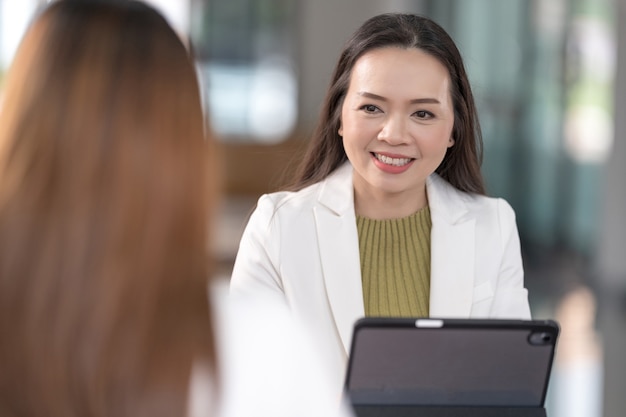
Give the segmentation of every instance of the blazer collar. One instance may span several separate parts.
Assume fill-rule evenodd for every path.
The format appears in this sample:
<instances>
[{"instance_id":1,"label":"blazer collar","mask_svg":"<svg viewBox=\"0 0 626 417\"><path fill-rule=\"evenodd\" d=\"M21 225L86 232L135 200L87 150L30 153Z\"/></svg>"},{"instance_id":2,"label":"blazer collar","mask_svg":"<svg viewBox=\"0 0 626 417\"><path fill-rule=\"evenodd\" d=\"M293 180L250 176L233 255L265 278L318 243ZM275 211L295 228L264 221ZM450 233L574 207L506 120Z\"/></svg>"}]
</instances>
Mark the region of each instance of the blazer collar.
<instances>
[{"instance_id":1,"label":"blazer collar","mask_svg":"<svg viewBox=\"0 0 626 417\"><path fill-rule=\"evenodd\" d=\"M322 182L318 198L319 202L337 215L341 215L348 211L354 212L353 167L349 162L345 162L332 173ZM426 182L427 192L430 210L435 212L449 223L453 224L468 212L466 203L467 195L461 192L455 188L437 174L433 174L428 177Z\"/></svg>"},{"instance_id":2,"label":"blazer collar","mask_svg":"<svg viewBox=\"0 0 626 417\"><path fill-rule=\"evenodd\" d=\"M470 317L473 295L475 263L475 219L468 208L468 201L471 196L458 190L436 174L432 174L427 181L427 192L432 221L431 240L431 276L430 299L430 317Z\"/></svg>"},{"instance_id":3,"label":"blazer collar","mask_svg":"<svg viewBox=\"0 0 626 417\"><path fill-rule=\"evenodd\" d=\"M354 212L353 168L349 162L345 162L329 175L322 183L318 198L320 203L337 215L341 215L349 211Z\"/></svg>"},{"instance_id":4,"label":"blazer collar","mask_svg":"<svg viewBox=\"0 0 626 417\"><path fill-rule=\"evenodd\" d=\"M433 212L443 220L450 224L454 224L462 219L463 216L468 213L467 202L467 194L463 193L458 190L437 174L431 174L427 179L426 183L428 202L431 212Z\"/></svg>"},{"instance_id":5,"label":"blazer collar","mask_svg":"<svg viewBox=\"0 0 626 417\"><path fill-rule=\"evenodd\" d=\"M336 170L323 181L318 196L318 204L314 209L314 213L318 237L318 249L321 261L323 277L329 304L337 330L347 355L350 350L353 328L356 321L364 316L359 247L353 196L352 173L352 166L348 161Z\"/></svg>"}]
</instances>

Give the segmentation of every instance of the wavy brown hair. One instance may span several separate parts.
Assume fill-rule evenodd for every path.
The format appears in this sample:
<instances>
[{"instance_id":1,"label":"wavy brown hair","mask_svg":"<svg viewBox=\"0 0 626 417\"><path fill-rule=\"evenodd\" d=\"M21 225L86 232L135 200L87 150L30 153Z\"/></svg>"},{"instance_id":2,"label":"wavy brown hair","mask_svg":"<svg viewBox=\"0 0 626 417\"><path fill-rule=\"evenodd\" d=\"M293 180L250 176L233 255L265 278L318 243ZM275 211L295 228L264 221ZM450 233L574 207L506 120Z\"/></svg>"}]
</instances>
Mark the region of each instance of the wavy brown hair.
<instances>
[{"instance_id":1,"label":"wavy brown hair","mask_svg":"<svg viewBox=\"0 0 626 417\"><path fill-rule=\"evenodd\" d=\"M22 41L6 80L0 127L0 416L184 416L192 363L204 359L216 369L210 310L207 299L208 263L207 236L215 185L207 158L211 155L194 62L183 43L159 13L139 1L78 1L67 0L54 2L36 17Z\"/></svg>"},{"instance_id":2,"label":"wavy brown hair","mask_svg":"<svg viewBox=\"0 0 626 417\"><path fill-rule=\"evenodd\" d=\"M447 152L436 172L459 190L481 194L486 194L480 167L482 160L482 137L472 92L460 53L454 42L444 29L432 20L419 15L390 13L374 16L362 24L347 42L336 65L317 125L300 165L296 169L295 179L288 189L297 190L323 180L347 159L342 140L338 133L343 102L349 86L352 69L359 58L369 51L388 47L417 48L436 58L448 71L451 82L451 95L453 103L455 119L452 133L456 143Z\"/></svg>"}]
</instances>

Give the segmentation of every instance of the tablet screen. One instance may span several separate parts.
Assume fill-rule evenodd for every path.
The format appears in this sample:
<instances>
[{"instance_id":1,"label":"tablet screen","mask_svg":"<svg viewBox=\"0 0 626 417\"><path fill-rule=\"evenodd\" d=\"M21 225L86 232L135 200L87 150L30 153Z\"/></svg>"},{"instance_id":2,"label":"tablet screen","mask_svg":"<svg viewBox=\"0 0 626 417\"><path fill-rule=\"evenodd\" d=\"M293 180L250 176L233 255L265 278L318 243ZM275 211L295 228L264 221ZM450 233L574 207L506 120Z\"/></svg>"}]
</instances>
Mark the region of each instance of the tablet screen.
<instances>
[{"instance_id":1,"label":"tablet screen","mask_svg":"<svg viewBox=\"0 0 626 417\"><path fill-rule=\"evenodd\" d=\"M545 329L537 330L529 328L486 327L466 328L459 326L435 328L397 327L373 326L361 326L355 331L346 388L354 404L458 405L471 406L476 405L543 406L553 355L556 333L549 331L546 337Z\"/></svg>"}]
</instances>

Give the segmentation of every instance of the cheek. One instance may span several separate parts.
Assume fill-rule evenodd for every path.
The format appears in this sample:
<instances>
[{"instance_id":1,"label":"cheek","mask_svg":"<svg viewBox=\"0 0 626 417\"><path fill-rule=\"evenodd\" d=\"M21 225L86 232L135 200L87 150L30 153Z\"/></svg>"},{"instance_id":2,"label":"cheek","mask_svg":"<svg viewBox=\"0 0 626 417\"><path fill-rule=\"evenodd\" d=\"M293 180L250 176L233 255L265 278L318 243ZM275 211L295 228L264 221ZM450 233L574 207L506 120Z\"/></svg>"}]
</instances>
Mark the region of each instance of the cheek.
<instances>
[{"instance_id":1,"label":"cheek","mask_svg":"<svg viewBox=\"0 0 626 417\"><path fill-rule=\"evenodd\" d=\"M446 126L440 125L421 126L416 134L423 138L430 144L433 146L437 146L442 144L447 143L450 138L452 133Z\"/></svg>"},{"instance_id":2,"label":"cheek","mask_svg":"<svg viewBox=\"0 0 626 417\"><path fill-rule=\"evenodd\" d=\"M341 120L340 124L343 136L349 140L352 140L352 136L355 136L360 129L360 125L350 113L351 112L342 113Z\"/></svg>"},{"instance_id":3,"label":"cheek","mask_svg":"<svg viewBox=\"0 0 626 417\"><path fill-rule=\"evenodd\" d=\"M433 154L444 154L446 151L452 144L450 140L452 133L449 129L444 128L440 128L432 131L421 137L425 140L421 140L423 149L428 149L429 152Z\"/></svg>"},{"instance_id":4,"label":"cheek","mask_svg":"<svg viewBox=\"0 0 626 417\"><path fill-rule=\"evenodd\" d=\"M378 135L382 125L380 118L367 117L354 111L349 111L342 115L342 128L345 135L351 134L358 137L362 140L369 140L374 136Z\"/></svg>"}]
</instances>

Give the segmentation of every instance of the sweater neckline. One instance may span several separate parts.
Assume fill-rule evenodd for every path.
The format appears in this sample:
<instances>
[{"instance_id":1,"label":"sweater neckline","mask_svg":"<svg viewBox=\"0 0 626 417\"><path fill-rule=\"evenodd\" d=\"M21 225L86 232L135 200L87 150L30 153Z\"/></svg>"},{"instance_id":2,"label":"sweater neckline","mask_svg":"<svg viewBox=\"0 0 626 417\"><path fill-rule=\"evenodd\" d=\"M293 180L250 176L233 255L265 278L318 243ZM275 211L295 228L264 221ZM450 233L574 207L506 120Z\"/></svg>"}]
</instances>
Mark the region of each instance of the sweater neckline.
<instances>
[{"instance_id":1,"label":"sweater neckline","mask_svg":"<svg viewBox=\"0 0 626 417\"><path fill-rule=\"evenodd\" d=\"M398 218L384 219L375 219L360 215L356 215L357 220L363 221L374 222L400 222L416 218L416 217L420 217L423 215L430 215L430 209L428 205L407 216L402 217Z\"/></svg>"}]
</instances>

